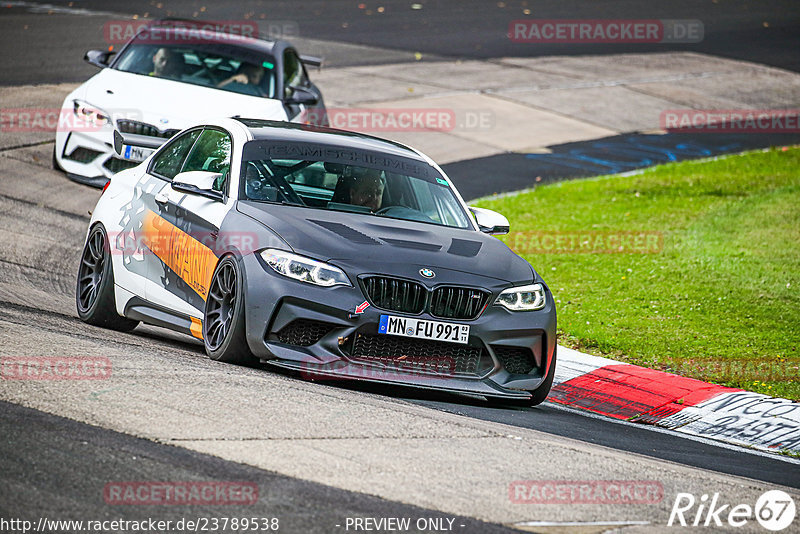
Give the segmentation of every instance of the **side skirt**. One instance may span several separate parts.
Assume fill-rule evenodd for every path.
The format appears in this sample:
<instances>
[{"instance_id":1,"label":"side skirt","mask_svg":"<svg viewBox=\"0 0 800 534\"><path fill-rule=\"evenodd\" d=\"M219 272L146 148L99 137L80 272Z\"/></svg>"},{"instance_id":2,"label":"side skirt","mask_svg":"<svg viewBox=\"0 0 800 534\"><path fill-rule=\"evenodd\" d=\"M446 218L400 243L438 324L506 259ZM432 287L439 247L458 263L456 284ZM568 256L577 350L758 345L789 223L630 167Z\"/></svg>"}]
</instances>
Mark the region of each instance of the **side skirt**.
<instances>
[{"instance_id":1,"label":"side skirt","mask_svg":"<svg viewBox=\"0 0 800 534\"><path fill-rule=\"evenodd\" d=\"M126 304L124 312L124 316L151 325L165 328L189 335L198 339L202 340L202 320L197 318L182 314L157 306L138 297L133 297Z\"/></svg>"}]
</instances>

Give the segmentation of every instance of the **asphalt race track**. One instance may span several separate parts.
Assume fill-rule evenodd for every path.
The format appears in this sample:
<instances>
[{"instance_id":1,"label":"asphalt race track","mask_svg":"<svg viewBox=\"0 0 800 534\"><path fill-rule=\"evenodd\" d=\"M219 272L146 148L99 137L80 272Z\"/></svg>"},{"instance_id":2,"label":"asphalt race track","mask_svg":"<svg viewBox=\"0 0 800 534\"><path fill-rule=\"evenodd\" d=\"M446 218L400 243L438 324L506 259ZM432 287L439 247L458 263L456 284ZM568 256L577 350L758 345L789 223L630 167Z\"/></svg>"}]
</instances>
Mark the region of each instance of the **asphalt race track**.
<instances>
[{"instance_id":1,"label":"asphalt race track","mask_svg":"<svg viewBox=\"0 0 800 534\"><path fill-rule=\"evenodd\" d=\"M206 517L278 517L283 532L347 532L348 517L432 519L429 525L452 525L456 532L601 532L618 527L623 533L664 531L676 493L720 493L728 503L753 503L764 491L778 487L800 489L800 461L592 416L549 403L536 408L495 407L479 399L347 383L316 383L265 368L244 368L210 362L197 340L147 326L126 335L89 326L78 320L74 303L75 275L90 213L100 192L71 182L50 167L51 142L0 142L0 356L98 356L112 361L113 377L102 382L0 381L0 519L180 519ZM136 13L126 1L0 2L0 90L10 95L16 86L80 82L96 71L79 60L85 50L97 46L97 28L107 20L137 15L190 17L203 6L205 18L234 19L263 11L276 20L300 21L299 41L328 53L334 66L412 63L416 51L433 60L460 58L488 60L532 53L509 42L502 30L512 18L661 18L706 20L706 40L695 45L673 45L674 50L690 50L800 71L800 9L791 1L717 3L561 2L539 8L529 1L533 15L522 15L523 2L438 1L413 10L410 2L359 3L242 1L234 4L188 1L143 2ZM509 486L514 480L656 480L663 488L663 498L651 504L532 505L510 502ZM258 501L251 505L119 506L104 500L104 488L112 482L145 481L246 481L258 486ZM784 137L758 140L718 137L719 153L798 140ZM566 172L553 157L538 161L546 180L629 169ZM534 52L542 56L586 54L585 46L550 45ZM501 156L521 172L528 172L532 157ZM552 155L593 148L588 142L554 149ZM656 46L628 45L613 52L650 52ZM468 177L472 160L446 165ZM466 199L486 193L463 187ZM500 190L514 190L527 184L509 183ZM761 531L754 522L739 531ZM610 50L600 46L591 53L603 54Z\"/></svg>"},{"instance_id":2,"label":"asphalt race track","mask_svg":"<svg viewBox=\"0 0 800 534\"><path fill-rule=\"evenodd\" d=\"M207 480L245 480L255 482L260 489L259 502L247 510L250 516L279 517L281 530L292 532L327 532L342 522L345 517L371 516L444 518L442 513L287 477L175 447L159 445L149 441L79 423L15 405L3 403L0 415L0 428L4 435L15 435L14 439L0 442L4 463L3 517L16 515L11 511L30 510L55 516L64 509L81 517L98 517L97 501L109 479L126 480L148 478L174 480L198 479ZM188 506L158 512L158 519L177 521L185 517L208 517L219 513L213 506ZM456 517L455 522L463 532L503 533L515 530L465 517ZM115 517L140 520L152 516L151 512L138 507L129 507ZM37 450L35 461L19 451ZM31 519L31 514L16 514ZM97 464L107 466L98 471Z\"/></svg>"},{"instance_id":3,"label":"asphalt race track","mask_svg":"<svg viewBox=\"0 0 800 534\"><path fill-rule=\"evenodd\" d=\"M388 51L395 61L408 61L415 52L440 58L471 58L484 59L513 56L593 54L687 50L746 60L796 71L800 70L797 51L800 47L800 15L793 0L706 2L687 0L671 2L620 0L599 3L583 0L570 0L545 4L512 0L494 3L478 0L421 2L422 9L411 9L412 2L393 0L364 4L364 9L358 8L360 2L303 1L275 1L243 0L234 4L223 2L204 4L189 0L132 3L121 0L55 0L48 2L3 1L5 16L27 16L24 6L29 3L49 6L38 11L45 16L32 19L28 29L15 28L0 35L3 50L11 52L0 67L0 84L12 84L81 81L94 72L91 66L74 64L75 55L97 44L88 30L96 22L92 16L81 22L68 19L55 8L83 9L103 13L109 20L148 13L150 18L202 15L205 19L240 20L250 13L256 21L262 12L270 20L295 22L301 37L331 42L365 45ZM702 20L704 25L704 39L701 43L607 45L547 44L531 47L511 42L506 35L509 21L534 17L544 19L659 19ZM364 54L355 49L337 58L330 66L383 63L388 62L383 55ZM48 37L41 39L24 38L35 28Z\"/></svg>"}]
</instances>

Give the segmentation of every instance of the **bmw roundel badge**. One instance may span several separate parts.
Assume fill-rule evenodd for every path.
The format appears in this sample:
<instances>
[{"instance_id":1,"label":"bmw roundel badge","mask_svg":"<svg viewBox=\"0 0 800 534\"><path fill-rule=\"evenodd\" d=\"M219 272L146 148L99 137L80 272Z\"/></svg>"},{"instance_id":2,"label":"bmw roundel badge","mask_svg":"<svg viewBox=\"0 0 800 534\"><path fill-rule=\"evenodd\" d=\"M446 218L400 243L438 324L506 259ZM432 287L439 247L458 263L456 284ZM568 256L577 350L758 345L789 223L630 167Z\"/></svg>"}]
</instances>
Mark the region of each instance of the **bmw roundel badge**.
<instances>
[{"instance_id":1,"label":"bmw roundel badge","mask_svg":"<svg viewBox=\"0 0 800 534\"><path fill-rule=\"evenodd\" d=\"M424 269L420 269L419 273L424 277L427 278L431 278L435 277L435 275L434 271L428 268L422 268Z\"/></svg>"}]
</instances>

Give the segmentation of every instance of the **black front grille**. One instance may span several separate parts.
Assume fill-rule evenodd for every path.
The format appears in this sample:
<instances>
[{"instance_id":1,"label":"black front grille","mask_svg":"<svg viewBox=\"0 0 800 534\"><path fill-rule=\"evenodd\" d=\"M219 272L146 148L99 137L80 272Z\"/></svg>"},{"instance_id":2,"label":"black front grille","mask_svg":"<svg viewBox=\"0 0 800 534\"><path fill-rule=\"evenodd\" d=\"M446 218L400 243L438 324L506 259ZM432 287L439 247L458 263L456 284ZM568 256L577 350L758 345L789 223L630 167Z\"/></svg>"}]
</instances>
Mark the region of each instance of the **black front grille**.
<instances>
[{"instance_id":1,"label":"black front grille","mask_svg":"<svg viewBox=\"0 0 800 534\"><path fill-rule=\"evenodd\" d=\"M277 334L278 340L283 343L299 346L309 346L318 342L336 326L324 322L306 319L296 319L280 330Z\"/></svg>"},{"instance_id":2,"label":"black front grille","mask_svg":"<svg viewBox=\"0 0 800 534\"><path fill-rule=\"evenodd\" d=\"M421 313L424 309L427 292L421 284L410 281L385 277L373 276L362 279L363 288L372 305L378 308L406 313L415 314Z\"/></svg>"},{"instance_id":3,"label":"black front grille","mask_svg":"<svg viewBox=\"0 0 800 534\"><path fill-rule=\"evenodd\" d=\"M460 374L478 375L492 366L484 348L470 345L418 339L387 335L358 333L354 340L350 356L355 360L380 363L406 370L417 370L428 373L445 375Z\"/></svg>"},{"instance_id":4,"label":"black front grille","mask_svg":"<svg viewBox=\"0 0 800 534\"><path fill-rule=\"evenodd\" d=\"M492 347L497 357L508 373L515 374L530 374L535 366L535 361L533 353L529 348L511 346L493 345Z\"/></svg>"},{"instance_id":5,"label":"black front grille","mask_svg":"<svg viewBox=\"0 0 800 534\"><path fill-rule=\"evenodd\" d=\"M489 293L477 289L449 286L437 288L433 292L430 307L430 312L434 317L466 320L470 320L476 318L484 308L489 297Z\"/></svg>"},{"instance_id":6,"label":"black front grille","mask_svg":"<svg viewBox=\"0 0 800 534\"><path fill-rule=\"evenodd\" d=\"M107 160L103 165L107 169L111 172L115 173L137 166L139 162L130 161L112 157Z\"/></svg>"},{"instance_id":7,"label":"black front grille","mask_svg":"<svg viewBox=\"0 0 800 534\"><path fill-rule=\"evenodd\" d=\"M117 126L120 132L125 133L168 139L180 131L179 129L170 129L162 131L153 125L137 121L129 120L126 119L117 121Z\"/></svg>"},{"instance_id":8,"label":"black front grille","mask_svg":"<svg viewBox=\"0 0 800 534\"><path fill-rule=\"evenodd\" d=\"M87 163L92 161L99 156L102 152L83 147L76 147L70 154L64 157L70 160L82 163Z\"/></svg>"}]
</instances>

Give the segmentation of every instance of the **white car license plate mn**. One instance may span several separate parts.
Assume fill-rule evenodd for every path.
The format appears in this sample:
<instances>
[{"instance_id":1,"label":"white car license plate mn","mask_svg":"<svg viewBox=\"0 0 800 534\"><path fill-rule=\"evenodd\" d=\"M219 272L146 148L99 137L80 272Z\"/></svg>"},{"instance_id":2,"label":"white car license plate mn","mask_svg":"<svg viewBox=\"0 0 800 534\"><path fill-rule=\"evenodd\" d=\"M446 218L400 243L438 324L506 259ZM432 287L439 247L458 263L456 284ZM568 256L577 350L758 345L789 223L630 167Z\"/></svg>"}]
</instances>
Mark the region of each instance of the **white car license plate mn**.
<instances>
[{"instance_id":1,"label":"white car license plate mn","mask_svg":"<svg viewBox=\"0 0 800 534\"><path fill-rule=\"evenodd\" d=\"M133 161L142 161L144 160L155 151L152 149L143 147L127 145L123 145L122 155L125 159Z\"/></svg>"},{"instance_id":2,"label":"white car license plate mn","mask_svg":"<svg viewBox=\"0 0 800 534\"><path fill-rule=\"evenodd\" d=\"M381 315L378 332L382 334L386 334L466 344L468 342L470 325L456 324L397 316Z\"/></svg>"}]
</instances>

